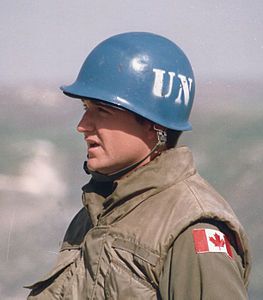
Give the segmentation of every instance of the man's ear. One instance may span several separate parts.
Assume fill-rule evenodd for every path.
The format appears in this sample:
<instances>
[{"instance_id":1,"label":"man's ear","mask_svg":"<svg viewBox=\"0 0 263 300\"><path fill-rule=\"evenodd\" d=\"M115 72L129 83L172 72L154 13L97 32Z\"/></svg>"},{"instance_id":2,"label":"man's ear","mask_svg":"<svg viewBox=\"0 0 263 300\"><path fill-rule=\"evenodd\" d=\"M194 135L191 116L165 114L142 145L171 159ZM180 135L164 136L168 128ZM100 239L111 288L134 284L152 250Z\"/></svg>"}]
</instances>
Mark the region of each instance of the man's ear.
<instances>
[{"instance_id":1,"label":"man's ear","mask_svg":"<svg viewBox=\"0 0 263 300\"><path fill-rule=\"evenodd\" d=\"M149 130L149 138L155 141L157 141L158 137L157 139L157 131L158 129L164 131L165 131L165 127L161 126L162 125L155 124L151 122L148 123L150 123L149 126L150 126L148 130Z\"/></svg>"}]
</instances>

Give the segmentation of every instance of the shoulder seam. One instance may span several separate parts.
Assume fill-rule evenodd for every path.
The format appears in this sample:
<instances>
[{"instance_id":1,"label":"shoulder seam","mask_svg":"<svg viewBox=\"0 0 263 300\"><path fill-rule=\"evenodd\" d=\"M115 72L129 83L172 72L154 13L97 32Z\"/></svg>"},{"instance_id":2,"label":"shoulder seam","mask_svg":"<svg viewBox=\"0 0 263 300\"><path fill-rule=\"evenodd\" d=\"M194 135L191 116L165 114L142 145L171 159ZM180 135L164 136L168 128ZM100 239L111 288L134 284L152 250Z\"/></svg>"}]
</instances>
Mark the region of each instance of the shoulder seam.
<instances>
[{"instance_id":1,"label":"shoulder seam","mask_svg":"<svg viewBox=\"0 0 263 300\"><path fill-rule=\"evenodd\" d=\"M191 187L188 181L188 179L186 179L183 181L188 188L190 192L191 192L195 199L198 205L203 212L204 210L204 208L202 204L201 204L199 199L200 199L198 192Z\"/></svg>"}]
</instances>

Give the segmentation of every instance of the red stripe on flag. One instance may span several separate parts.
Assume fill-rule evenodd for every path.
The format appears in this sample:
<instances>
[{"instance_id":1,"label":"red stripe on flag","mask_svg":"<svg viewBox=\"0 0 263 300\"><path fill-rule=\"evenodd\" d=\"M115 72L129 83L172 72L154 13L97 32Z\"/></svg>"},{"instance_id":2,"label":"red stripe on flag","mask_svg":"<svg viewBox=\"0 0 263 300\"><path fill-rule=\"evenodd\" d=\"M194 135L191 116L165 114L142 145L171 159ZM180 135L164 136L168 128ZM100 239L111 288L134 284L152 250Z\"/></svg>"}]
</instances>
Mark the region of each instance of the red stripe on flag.
<instances>
[{"instance_id":1,"label":"red stripe on flag","mask_svg":"<svg viewBox=\"0 0 263 300\"><path fill-rule=\"evenodd\" d=\"M193 236L194 240L195 248L196 253L200 253L207 252L209 251L207 239L205 231L205 229L193 229Z\"/></svg>"},{"instance_id":2,"label":"red stripe on flag","mask_svg":"<svg viewBox=\"0 0 263 300\"><path fill-rule=\"evenodd\" d=\"M225 242L226 246L227 254L228 252L229 257L233 258L233 255L229 240L228 239L226 235L224 235Z\"/></svg>"}]
</instances>

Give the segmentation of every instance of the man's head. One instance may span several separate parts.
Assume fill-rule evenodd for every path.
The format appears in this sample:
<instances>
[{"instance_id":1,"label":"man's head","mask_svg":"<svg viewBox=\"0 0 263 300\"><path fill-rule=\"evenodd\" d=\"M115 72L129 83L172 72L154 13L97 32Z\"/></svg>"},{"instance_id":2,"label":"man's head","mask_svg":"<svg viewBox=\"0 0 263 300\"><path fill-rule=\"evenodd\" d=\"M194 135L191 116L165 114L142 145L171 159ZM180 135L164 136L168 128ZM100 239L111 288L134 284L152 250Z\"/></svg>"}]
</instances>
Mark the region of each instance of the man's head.
<instances>
[{"instance_id":1,"label":"man's head","mask_svg":"<svg viewBox=\"0 0 263 300\"><path fill-rule=\"evenodd\" d=\"M156 156L156 152L160 152L164 149L174 147L182 131L191 130L191 125L188 120L193 102L195 86L192 68L186 56L178 46L166 38L154 34L142 32L131 32L114 36L102 42L89 54L84 63L75 82L71 85L61 87L64 93L70 97L82 99L86 111L78 127L79 131L83 133L88 144L88 168L105 174L109 174L133 164L137 166L145 163ZM167 137L166 143L162 142Z\"/></svg>"}]
</instances>

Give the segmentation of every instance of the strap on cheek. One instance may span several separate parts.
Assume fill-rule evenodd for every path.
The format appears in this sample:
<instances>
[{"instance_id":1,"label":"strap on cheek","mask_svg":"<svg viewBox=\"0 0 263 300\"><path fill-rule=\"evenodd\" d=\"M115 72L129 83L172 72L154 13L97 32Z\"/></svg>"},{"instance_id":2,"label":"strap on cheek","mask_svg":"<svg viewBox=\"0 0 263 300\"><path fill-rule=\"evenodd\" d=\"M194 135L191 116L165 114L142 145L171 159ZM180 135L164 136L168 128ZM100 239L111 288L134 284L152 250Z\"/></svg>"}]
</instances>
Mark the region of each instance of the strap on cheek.
<instances>
[{"instance_id":1,"label":"strap on cheek","mask_svg":"<svg viewBox=\"0 0 263 300\"><path fill-rule=\"evenodd\" d=\"M159 148L165 145L167 141L167 134L165 130L157 128L155 124L154 126L154 130L156 131L158 140L156 144L149 153L148 155L147 155L141 160L133 164L113 173L109 174L103 174L99 172L95 171L89 169L87 165L87 161L85 161L83 166L84 170L87 174L92 176L93 179L99 182L112 182L120 178L131 171L137 167L144 161L154 153L158 152Z\"/></svg>"},{"instance_id":2,"label":"strap on cheek","mask_svg":"<svg viewBox=\"0 0 263 300\"><path fill-rule=\"evenodd\" d=\"M157 151L159 147L160 147L165 143L158 141L148 155L141 160L135 163L116 172L109 174L103 174L99 172L95 171L89 169L87 165L87 161L84 162L83 168L85 172L89 175L91 175L93 179L99 182L112 182L120 178L131 171L137 167L150 156Z\"/></svg>"}]
</instances>

